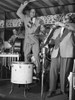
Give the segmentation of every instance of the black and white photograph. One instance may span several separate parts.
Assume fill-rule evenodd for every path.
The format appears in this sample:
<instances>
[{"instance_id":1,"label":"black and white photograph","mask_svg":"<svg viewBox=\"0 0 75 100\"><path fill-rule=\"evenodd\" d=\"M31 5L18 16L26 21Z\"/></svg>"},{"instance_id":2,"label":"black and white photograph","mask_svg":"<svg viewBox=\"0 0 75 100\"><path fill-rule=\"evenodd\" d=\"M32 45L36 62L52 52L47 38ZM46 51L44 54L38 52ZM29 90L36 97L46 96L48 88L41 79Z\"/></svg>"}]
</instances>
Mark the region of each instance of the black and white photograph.
<instances>
[{"instance_id":1,"label":"black and white photograph","mask_svg":"<svg viewBox=\"0 0 75 100\"><path fill-rule=\"evenodd\" d=\"M0 0L0 100L75 100L75 0Z\"/></svg>"}]
</instances>

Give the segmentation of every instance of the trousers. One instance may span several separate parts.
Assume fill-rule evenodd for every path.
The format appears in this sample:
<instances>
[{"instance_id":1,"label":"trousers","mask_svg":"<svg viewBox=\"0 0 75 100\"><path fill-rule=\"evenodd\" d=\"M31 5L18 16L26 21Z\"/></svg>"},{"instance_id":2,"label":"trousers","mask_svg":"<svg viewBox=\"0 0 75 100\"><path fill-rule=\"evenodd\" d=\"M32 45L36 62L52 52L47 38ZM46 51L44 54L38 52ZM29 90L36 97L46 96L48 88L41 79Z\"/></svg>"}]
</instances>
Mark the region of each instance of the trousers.
<instances>
[{"instance_id":1,"label":"trousers","mask_svg":"<svg viewBox=\"0 0 75 100\"><path fill-rule=\"evenodd\" d=\"M66 58L59 57L55 58L52 58L51 60L51 64L49 78L49 91L55 91L56 90L56 86L57 84L56 85L58 77L58 73L60 72L60 88L62 92L65 92L66 91L65 88L66 90L67 78L69 74L71 70L72 72L73 66L73 59L71 58Z\"/></svg>"},{"instance_id":2,"label":"trousers","mask_svg":"<svg viewBox=\"0 0 75 100\"><path fill-rule=\"evenodd\" d=\"M28 62L28 55L31 51L32 50L33 55L36 61L35 63L36 65L36 70L38 74L40 71L40 65L39 52L39 43L37 42L32 43L34 44L29 43L25 43L25 47L23 48L25 48L24 53L25 62Z\"/></svg>"}]
</instances>

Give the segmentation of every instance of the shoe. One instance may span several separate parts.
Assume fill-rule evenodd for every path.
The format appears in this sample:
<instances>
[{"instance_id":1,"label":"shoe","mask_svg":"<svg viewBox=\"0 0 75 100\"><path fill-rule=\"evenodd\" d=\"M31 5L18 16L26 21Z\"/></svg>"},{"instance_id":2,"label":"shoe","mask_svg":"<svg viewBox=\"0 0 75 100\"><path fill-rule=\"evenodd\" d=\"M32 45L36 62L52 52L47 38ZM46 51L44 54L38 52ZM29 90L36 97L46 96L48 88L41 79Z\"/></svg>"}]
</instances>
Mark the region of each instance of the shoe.
<instances>
[{"instance_id":1,"label":"shoe","mask_svg":"<svg viewBox=\"0 0 75 100\"><path fill-rule=\"evenodd\" d=\"M39 78L40 78L40 74L38 73L36 73L36 77Z\"/></svg>"},{"instance_id":2,"label":"shoe","mask_svg":"<svg viewBox=\"0 0 75 100\"><path fill-rule=\"evenodd\" d=\"M49 98L54 96L55 95L55 91L49 91L48 95L46 96Z\"/></svg>"},{"instance_id":3,"label":"shoe","mask_svg":"<svg viewBox=\"0 0 75 100\"><path fill-rule=\"evenodd\" d=\"M34 81L35 80L39 80L40 79L35 76L33 76Z\"/></svg>"},{"instance_id":4,"label":"shoe","mask_svg":"<svg viewBox=\"0 0 75 100\"><path fill-rule=\"evenodd\" d=\"M60 95L61 94L65 95L66 93L64 91L60 91Z\"/></svg>"}]
</instances>

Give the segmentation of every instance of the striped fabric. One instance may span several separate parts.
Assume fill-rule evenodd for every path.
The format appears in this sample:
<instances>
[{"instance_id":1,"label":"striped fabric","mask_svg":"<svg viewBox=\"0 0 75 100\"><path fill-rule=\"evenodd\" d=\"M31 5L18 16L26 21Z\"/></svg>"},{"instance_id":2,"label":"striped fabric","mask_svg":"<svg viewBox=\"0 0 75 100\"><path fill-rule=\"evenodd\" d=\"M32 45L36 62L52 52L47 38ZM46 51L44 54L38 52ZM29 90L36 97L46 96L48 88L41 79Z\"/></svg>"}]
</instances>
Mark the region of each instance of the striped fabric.
<instances>
[{"instance_id":1,"label":"striped fabric","mask_svg":"<svg viewBox=\"0 0 75 100\"><path fill-rule=\"evenodd\" d=\"M35 8L37 12L37 15L41 16L44 15L44 16L47 15L57 14L61 13L62 9L63 9L63 7L66 12L67 13L71 12L75 12L75 0L35 0L37 1L28 4L28 8ZM0 19L6 19L4 18L9 19L15 18L13 19L17 18L16 12L20 5L20 4L24 2L26 0L0 0Z\"/></svg>"}]
</instances>

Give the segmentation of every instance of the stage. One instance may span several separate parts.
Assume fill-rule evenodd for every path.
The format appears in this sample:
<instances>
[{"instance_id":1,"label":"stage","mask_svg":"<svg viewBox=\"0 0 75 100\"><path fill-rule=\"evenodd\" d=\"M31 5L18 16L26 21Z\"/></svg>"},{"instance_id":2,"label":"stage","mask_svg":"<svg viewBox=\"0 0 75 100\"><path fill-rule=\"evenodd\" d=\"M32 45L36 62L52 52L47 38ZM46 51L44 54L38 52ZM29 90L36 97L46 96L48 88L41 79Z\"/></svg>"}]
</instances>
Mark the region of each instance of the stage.
<instances>
[{"instance_id":1,"label":"stage","mask_svg":"<svg viewBox=\"0 0 75 100\"><path fill-rule=\"evenodd\" d=\"M47 93L49 92L45 89L45 85L44 87L44 91L43 98L41 98L41 86L39 82L33 81L35 82L31 84L30 83L29 88L26 92L26 97L24 97L24 86L22 85L18 86L20 85L14 85L14 88L11 94L9 94L11 88L11 84L10 80L0 80L0 100L69 100L69 99L67 95L68 94L63 95L59 94L54 96L50 98L47 97Z\"/></svg>"}]
</instances>

